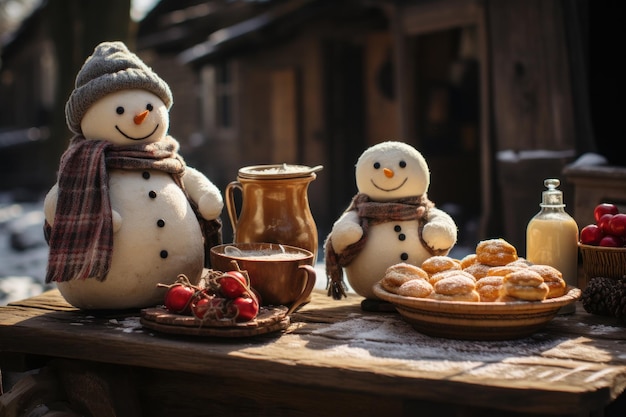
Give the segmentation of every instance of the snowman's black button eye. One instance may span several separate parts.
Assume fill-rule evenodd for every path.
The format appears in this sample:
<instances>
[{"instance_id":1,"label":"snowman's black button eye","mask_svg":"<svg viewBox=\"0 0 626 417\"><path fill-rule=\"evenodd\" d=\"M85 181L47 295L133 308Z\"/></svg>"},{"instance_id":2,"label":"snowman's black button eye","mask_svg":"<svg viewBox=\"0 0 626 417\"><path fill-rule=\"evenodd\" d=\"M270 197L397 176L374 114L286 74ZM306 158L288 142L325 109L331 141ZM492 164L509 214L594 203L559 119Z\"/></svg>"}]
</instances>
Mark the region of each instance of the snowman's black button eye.
<instances>
[{"instance_id":1,"label":"snowman's black button eye","mask_svg":"<svg viewBox=\"0 0 626 417\"><path fill-rule=\"evenodd\" d=\"M406 163L405 161L401 161L400 160L399 165L401 168L405 168L407 164Z\"/></svg>"},{"instance_id":2,"label":"snowman's black button eye","mask_svg":"<svg viewBox=\"0 0 626 417\"><path fill-rule=\"evenodd\" d=\"M375 170L376 169L378 169L382 166L381 165L379 162L375 162L373 166Z\"/></svg>"},{"instance_id":3,"label":"snowman's black button eye","mask_svg":"<svg viewBox=\"0 0 626 417\"><path fill-rule=\"evenodd\" d=\"M125 111L123 107L120 106L116 108L116 112L118 115L122 115L124 112Z\"/></svg>"},{"instance_id":4,"label":"snowman's black button eye","mask_svg":"<svg viewBox=\"0 0 626 417\"><path fill-rule=\"evenodd\" d=\"M148 111L152 111L153 109L153 108L152 104L148 103L146 107L146 108Z\"/></svg>"}]
</instances>

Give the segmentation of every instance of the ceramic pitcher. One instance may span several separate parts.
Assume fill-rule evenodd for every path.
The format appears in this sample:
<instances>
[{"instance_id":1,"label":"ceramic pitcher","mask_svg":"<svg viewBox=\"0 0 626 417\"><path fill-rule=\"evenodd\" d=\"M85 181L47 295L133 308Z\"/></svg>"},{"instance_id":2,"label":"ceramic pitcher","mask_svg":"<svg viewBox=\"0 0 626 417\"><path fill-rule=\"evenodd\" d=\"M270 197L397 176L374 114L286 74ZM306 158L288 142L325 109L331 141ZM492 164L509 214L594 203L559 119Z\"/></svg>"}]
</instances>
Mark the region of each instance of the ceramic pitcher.
<instances>
[{"instance_id":1,"label":"ceramic pitcher","mask_svg":"<svg viewBox=\"0 0 626 417\"><path fill-rule=\"evenodd\" d=\"M281 164L252 166L241 168L238 172L237 180L228 184L226 188L226 206L233 230L235 243L248 243L259 242L284 244L303 248L313 253L317 260L318 234L308 201L308 186L316 177L316 172L322 169L322 166L313 167ZM238 216L235 201L235 190L240 190L242 198L240 211Z\"/></svg>"}]
</instances>

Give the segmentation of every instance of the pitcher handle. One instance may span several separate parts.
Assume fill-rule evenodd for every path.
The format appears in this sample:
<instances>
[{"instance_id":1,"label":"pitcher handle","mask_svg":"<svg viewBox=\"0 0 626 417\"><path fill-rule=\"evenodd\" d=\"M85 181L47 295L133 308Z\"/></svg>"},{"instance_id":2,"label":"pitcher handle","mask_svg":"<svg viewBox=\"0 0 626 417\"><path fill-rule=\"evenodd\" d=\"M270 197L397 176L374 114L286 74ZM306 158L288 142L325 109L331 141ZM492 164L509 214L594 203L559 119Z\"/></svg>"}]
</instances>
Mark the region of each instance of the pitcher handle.
<instances>
[{"instance_id":1,"label":"pitcher handle","mask_svg":"<svg viewBox=\"0 0 626 417\"><path fill-rule=\"evenodd\" d=\"M231 181L227 186L225 190L226 198L226 206L228 214L231 224L233 232L234 242L236 239L236 226L238 222L237 210L236 209L234 197L234 190L239 189L243 196L243 191L242 184L238 181Z\"/></svg>"},{"instance_id":2,"label":"pitcher handle","mask_svg":"<svg viewBox=\"0 0 626 417\"><path fill-rule=\"evenodd\" d=\"M315 285L316 281L316 272L314 268L310 265L300 265L298 269L302 269L305 272L307 281L305 287L303 291L296 301L295 300L288 310L285 315L287 316L294 312L300 306L307 301Z\"/></svg>"}]
</instances>

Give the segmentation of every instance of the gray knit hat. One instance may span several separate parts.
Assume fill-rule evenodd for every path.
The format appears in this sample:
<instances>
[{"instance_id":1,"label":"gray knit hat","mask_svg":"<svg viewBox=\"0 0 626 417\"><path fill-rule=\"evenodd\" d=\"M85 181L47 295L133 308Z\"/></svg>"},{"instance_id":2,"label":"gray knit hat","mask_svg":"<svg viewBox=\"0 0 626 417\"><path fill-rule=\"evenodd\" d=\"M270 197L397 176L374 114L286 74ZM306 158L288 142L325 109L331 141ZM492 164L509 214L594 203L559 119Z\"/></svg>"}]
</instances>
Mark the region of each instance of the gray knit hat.
<instances>
[{"instance_id":1,"label":"gray knit hat","mask_svg":"<svg viewBox=\"0 0 626 417\"><path fill-rule=\"evenodd\" d=\"M152 92L161 99L169 110L173 101L169 86L134 54L130 52L124 43L118 42L104 42L98 45L91 56L87 58L76 78L75 88L71 94L65 108L66 120L68 127L73 133L81 134L81 120L91 105L104 96L117 91L128 89L142 89Z\"/></svg>"}]
</instances>

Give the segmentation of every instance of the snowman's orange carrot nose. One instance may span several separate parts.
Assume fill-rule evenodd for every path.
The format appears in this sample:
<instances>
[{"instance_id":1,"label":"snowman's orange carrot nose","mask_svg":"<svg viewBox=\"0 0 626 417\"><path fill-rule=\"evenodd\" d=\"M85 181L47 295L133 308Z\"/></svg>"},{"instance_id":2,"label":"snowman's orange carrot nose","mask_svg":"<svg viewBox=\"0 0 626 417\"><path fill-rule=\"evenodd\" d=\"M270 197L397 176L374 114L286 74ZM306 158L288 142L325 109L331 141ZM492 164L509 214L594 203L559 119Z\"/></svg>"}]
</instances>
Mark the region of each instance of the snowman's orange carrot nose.
<instances>
[{"instance_id":1,"label":"snowman's orange carrot nose","mask_svg":"<svg viewBox=\"0 0 626 417\"><path fill-rule=\"evenodd\" d=\"M394 175L394 171L388 168L384 168L383 171L386 177L388 178L392 178Z\"/></svg>"},{"instance_id":2,"label":"snowman's orange carrot nose","mask_svg":"<svg viewBox=\"0 0 626 417\"><path fill-rule=\"evenodd\" d=\"M134 122L135 124L140 125L144 120L149 113L149 111L147 110L145 110L141 113L137 114L134 118Z\"/></svg>"}]
</instances>

